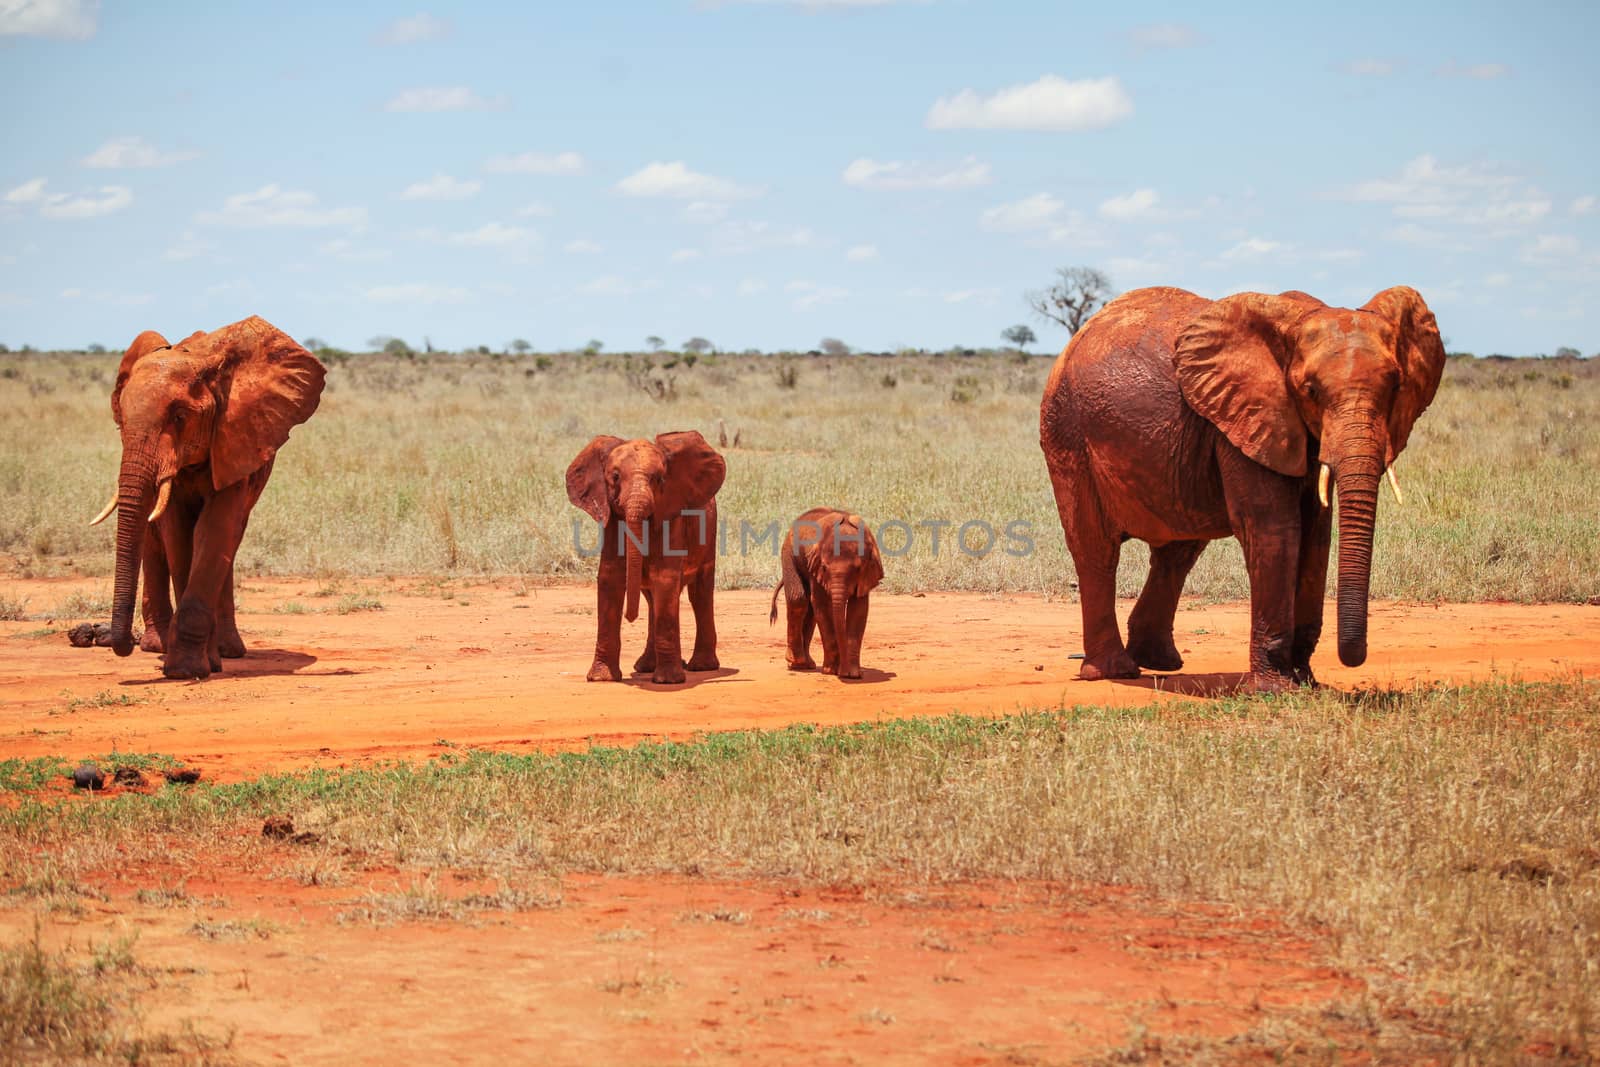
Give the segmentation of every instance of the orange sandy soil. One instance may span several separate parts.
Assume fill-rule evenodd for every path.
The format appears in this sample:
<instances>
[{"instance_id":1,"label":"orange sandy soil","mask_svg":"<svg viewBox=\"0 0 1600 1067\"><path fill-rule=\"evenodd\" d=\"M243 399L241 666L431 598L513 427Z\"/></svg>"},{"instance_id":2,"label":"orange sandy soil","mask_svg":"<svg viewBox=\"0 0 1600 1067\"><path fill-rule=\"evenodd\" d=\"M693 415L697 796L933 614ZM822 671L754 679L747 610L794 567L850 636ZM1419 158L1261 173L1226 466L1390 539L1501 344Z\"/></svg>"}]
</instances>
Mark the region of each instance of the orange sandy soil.
<instances>
[{"instance_id":1,"label":"orange sandy soil","mask_svg":"<svg viewBox=\"0 0 1600 1067\"><path fill-rule=\"evenodd\" d=\"M393 758L417 759L439 751L438 742L517 751L615 744L708 731L968 712L995 714L1058 704L1144 704L1173 695L1227 692L1247 666L1248 605L1185 603L1174 632L1187 664L1182 674L1094 684L1077 680L1078 607L1033 596L941 593L913 596L875 594L863 654L865 678L854 682L784 669L784 620L768 627L768 593L750 590L717 593L720 671L691 675L684 686L655 686L642 676L620 684L584 682L593 651L593 589L574 585L514 591L510 584L438 586L391 580L342 587L381 600L384 609L337 615L338 596L315 597L320 581L250 579L238 592L240 628L251 651L205 682L173 682L161 677L159 656L139 652L120 660L107 648L72 649L63 633L32 638L19 635L80 620L0 622L0 756L77 756L119 751L168 753L203 769L208 780L245 778L262 772ZM1528 680L1600 669L1600 609L1584 605L1422 604L1378 602L1371 607L1369 662L1356 670L1339 666L1330 633L1312 664L1322 682L1343 688L1514 675ZM109 580L5 580L6 593L47 611L74 592L105 596ZM623 626L625 672L644 644L644 621ZM684 648L692 642L692 615L684 602ZM274 613L274 607L303 604L306 614Z\"/></svg>"},{"instance_id":2,"label":"orange sandy soil","mask_svg":"<svg viewBox=\"0 0 1600 1067\"><path fill-rule=\"evenodd\" d=\"M1295 1053L1287 1033L1320 1034L1301 1054L1363 1043L1351 1007L1370 996L1363 979L1331 968L1332 933L1288 927L1277 919L1110 887L1015 885L827 887L669 877L565 876L552 909L380 927L348 916L368 891L396 893L419 875L387 868L356 870L343 886L304 886L284 873L308 854L297 845L262 842L253 826L205 856L190 842L172 841L170 863L99 872L83 914L47 913L44 940L82 948L136 931L145 1029L235 1035L229 1055L250 1062L452 1062L1047 1063L1126 1053L1179 1059L1198 1041L1228 1061ZM1076 681L1077 606L1029 596L875 596L859 684L783 670L781 625L769 628L765 592L718 593L722 670L678 687L584 683L593 643L592 589L574 586L514 592L509 583L440 587L419 581L347 582L344 591L379 598L385 609L339 616L314 581L249 579L240 589L240 623L252 652L203 684L163 681L157 656L69 648L64 635L19 636L70 620L0 623L0 757L161 751L224 781L276 770L429 756L440 742L512 750L550 749L730 729L1086 703L1130 703L1228 691L1245 665L1248 606L1185 604L1176 627L1186 673L1125 683ZM1344 688L1511 675L1532 679L1600 669L1600 610L1594 607L1377 603L1372 608L1370 662L1358 671L1339 668L1330 647L1314 664L1323 682ZM5 581L6 591L46 610L75 592L104 596L107 580ZM269 936L212 942L191 931L197 920L263 921ZM0 899L0 942L30 935L37 908L23 898ZM199 902L166 909L136 900L137 889L180 885ZM454 896L489 888L443 872L435 889ZM643 623L624 629L624 665L639 652ZM289 601L314 613L276 614Z\"/></svg>"}]
</instances>

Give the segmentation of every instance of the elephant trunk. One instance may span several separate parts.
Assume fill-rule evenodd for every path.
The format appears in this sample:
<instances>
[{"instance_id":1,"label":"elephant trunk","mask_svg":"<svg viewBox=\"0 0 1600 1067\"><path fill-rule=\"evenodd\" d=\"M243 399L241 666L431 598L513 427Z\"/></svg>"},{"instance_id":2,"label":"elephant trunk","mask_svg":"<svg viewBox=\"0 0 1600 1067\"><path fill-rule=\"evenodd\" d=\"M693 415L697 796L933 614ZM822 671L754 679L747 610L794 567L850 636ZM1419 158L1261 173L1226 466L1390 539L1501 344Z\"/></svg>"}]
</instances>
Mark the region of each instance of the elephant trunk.
<instances>
[{"instance_id":1,"label":"elephant trunk","mask_svg":"<svg viewBox=\"0 0 1600 1067\"><path fill-rule=\"evenodd\" d=\"M624 618L630 622L637 620L642 574L643 549L647 544L648 531L646 523L650 512L650 501L648 491L642 485L634 487L629 497L624 511L626 530L626 588L624 610Z\"/></svg>"},{"instance_id":2,"label":"elephant trunk","mask_svg":"<svg viewBox=\"0 0 1600 1067\"><path fill-rule=\"evenodd\" d=\"M143 539L156 489L156 463L152 460L136 455L124 458L119 476L117 529L111 641L113 650L118 657L130 656L133 648L132 622L138 583Z\"/></svg>"},{"instance_id":3,"label":"elephant trunk","mask_svg":"<svg viewBox=\"0 0 1600 1067\"><path fill-rule=\"evenodd\" d=\"M1341 663L1350 667L1360 666L1366 660L1368 608L1375 510L1383 465L1379 457L1363 455L1344 458L1335 469L1338 510L1339 542L1337 584L1338 651Z\"/></svg>"},{"instance_id":4,"label":"elephant trunk","mask_svg":"<svg viewBox=\"0 0 1600 1067\"><path fill-rule=\"evenodd\" d=\"M850 644L847 626L847 614L848 600L847 587L844 577L836 574L831 576L828 584L838 660L837 669L842 673L853 664L850 654Z\"/></svg>"}]
</instances>

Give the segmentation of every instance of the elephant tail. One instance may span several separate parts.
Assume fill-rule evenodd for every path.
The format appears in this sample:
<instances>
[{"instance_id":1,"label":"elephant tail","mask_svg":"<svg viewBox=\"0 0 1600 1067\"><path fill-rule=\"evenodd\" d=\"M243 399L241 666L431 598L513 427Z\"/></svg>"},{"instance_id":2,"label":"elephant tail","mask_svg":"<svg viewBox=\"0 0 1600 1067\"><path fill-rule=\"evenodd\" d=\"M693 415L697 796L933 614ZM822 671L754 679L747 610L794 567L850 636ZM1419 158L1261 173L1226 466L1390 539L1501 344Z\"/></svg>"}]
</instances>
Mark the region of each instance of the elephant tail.
<instances>
[{"instance_id":1,"label":"elephant tail","mask_svg":"<svg viewBox=\"0 0 1600 1067\"><path fill-rule=\"evenodd\" d=\"M775 624L778 618L777 599L779 594L784 588L784 583L781 579L776 585L773 592L769 616L769 626Z\"/></svg>"}]
</instances>

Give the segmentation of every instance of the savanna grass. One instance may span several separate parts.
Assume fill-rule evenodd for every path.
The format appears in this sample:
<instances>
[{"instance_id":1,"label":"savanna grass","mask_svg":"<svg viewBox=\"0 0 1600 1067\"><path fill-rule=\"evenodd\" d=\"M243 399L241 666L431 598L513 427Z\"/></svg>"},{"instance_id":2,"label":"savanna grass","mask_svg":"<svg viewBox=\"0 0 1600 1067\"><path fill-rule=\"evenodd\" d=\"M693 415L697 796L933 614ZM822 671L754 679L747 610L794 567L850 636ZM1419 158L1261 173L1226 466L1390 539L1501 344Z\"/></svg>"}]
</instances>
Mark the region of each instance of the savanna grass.
<instances>
[{"instance_id":1,"label":"savanna grass","mask_svg":"<svg viewBox=\"0 0 1600 1067\"><path fill-rule=\"evenodd\" d=\"M998 355L807 358L721 355L673 368L669 390L624 357L571 355L516 358L438 355L414 360L377 354L335 360L320 411L285 446L237 560L240 573L351 576L438 574L519 576L523 580L588 579L594 566L573 548L576 511L564 495L564 467L597 432L633 436L695 427L715 443L725 427L729 475L719 500L733 551L718 563L724 587L763 586L776 578L775 539L740 554L740 522L759 531L821 503L852 507L873 523L950 521L935 555L931 529L919 527L905 556L888 559L887 589L1029 590L1071 596L1073 580L1038 443L1038 406L1051 360ZM1385 493L1378 525L1372 592L1379 597L1580 601L1600 593L1600 540L1592 532L1600 509L1600 368L1587 361L1451 360L1434 406L1422 417L1397 468L1408 497L1402 509ZM113 489L120 446L107 409L114 356L0 355L13 375L1 377L0 466L0 545L20 574L110 574L111 527L83 527ZM1189 592L1212 598L1242 598L1248 591L1237 543L1227 540L1209 547L1189 581ZM982 559L952 549L958 526L969 521L1027 524L1033 551L1008 556L1004 535ZM1135 594L1143 581L1145 549L1130 541L1119 578L1123 594ZM0 581L0 610L23 610ZM891 531L885 550L898 551L904 539Z\"/></svg>"},{"instance_id":2,"label":"savanna grass","mask_svg":"<svg viewBox=\"0 0 1600 1067\"><path fill-rule=\"evenodd\" d=\"M237 828L276 812L317 829L327 854L426 871L458 868L506 879L558 877L567 870L780 876L825 881L918 883L990 878L1121 884L1271 910L1328 930L1341 961L1373 979L1375 997L1415 1012L1479 1062L1502 1062L1532 1040L1593 1052L1600 990L1600 684L1578 679L1345 694L1330 692L1140 708L1068 708L994 719L959 716L835 727L720 734L696 741L534 756L447 752L428 765L310 773L71 805L16 804L0 813L0 878L39 881L28 857L50 855L55 883L74 885L75 871L192 841L237 842Z\"/></svg>"}]
</instances>

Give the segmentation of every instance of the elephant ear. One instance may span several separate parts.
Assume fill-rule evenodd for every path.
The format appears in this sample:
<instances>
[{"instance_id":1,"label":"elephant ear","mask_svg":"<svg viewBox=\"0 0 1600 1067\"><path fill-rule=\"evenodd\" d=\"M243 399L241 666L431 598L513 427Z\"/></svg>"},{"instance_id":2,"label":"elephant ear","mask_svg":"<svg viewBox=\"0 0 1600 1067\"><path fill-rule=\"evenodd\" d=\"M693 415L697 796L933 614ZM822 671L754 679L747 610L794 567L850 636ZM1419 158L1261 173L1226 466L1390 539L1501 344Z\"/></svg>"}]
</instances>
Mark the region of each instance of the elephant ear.
<instances>
[{"instance_id":1,"label":"elephant ear","mask_svg":"<svg viewBox=\"0 0 1600 1067\"><path fill-rule=\"evenodd\" d=\"M1217 426L1232 443L1252 459L1284 475L1303 476L1307 469L1307 432L1289 388L1287 370L1294 351L1285 330L1315 306L1298 293L1276 296L1244 292L1211 303L1194 317L1178 336L1174 356L1178 383L1185 401L1198 413Z\"/></svg>"},{"instance_id":2,"label":"elephant ear","mask_svg":"<svg viewBox=\"0 0 1600 1067\"><path fill-rule=\"evenodd\" d=\"M702 508L716 495L726 476L726 463L697 430L658 434L655 440L665 456L667 470L663 499L670 514L677 514L686 509Z\"/></svg>"},{"instance_id":3,"label":"elephant ear","mask_svg":"<svg viewBox=\"0 0 1600 1067\"><path fill-rule=\"evenodd\" d=\"M599 523L604 523L610 514L610 505L605 483L605 466L611 451L624 442L621 438L609 435L601 435L596 437L578 453L567 469L566 484L569 500Z\"/></svg>"},{"instance_id":4,"label":"elephant ear","mask_svg":"<svg viewBox=\"0 0 1600 1067\"><path fill-rule=\"evenodd\" d=\"M861 566L858 577L856 595L865 596L881 582L884 575L881 557L876 541L869 527L859 521L859 517L853 516L860 526L864 538L865 548L861 558Z\"/></svg>"},{"instance_id":5,"label":"elephant ear","mask_svg":"<svg viewBox=\"0 0 1600 1067\"><path fill-rule=\"evenodd\" d=\"M1400 369L1400 380L1395 402L1389 414L1392 459L1404 449L1413 425L1435 396L1446 360L1444 346L1433 314L1417 291L1407 286L1395 286L1378 293L1362 309L1379 315L1395 325L1397 333L1395 353Z\"/></svg>"},{"instance_id":6,"label":"elephant ear","mask_svg":"<svg viewBox=\"0 0 1600 1067\"><path fill-rule=\"evenodd\" d=\"M171 348L170 344L162 334L153 330L147 330L138 335L126 351L120 362L111 399L111 404L114 421L120 430L122 423L122 413L120 403L121 395L135 364L140 360L154 352Z\"/></svg>"},{"instance_id":7,"label":"elephant ear","mask_svg":"<svg viewBox=\"0 0 1600 1067\"><path fill-rule=\"evenodd\" d=\"M294 426L305 422L317 408L325 381L326 369L318 359L283 332L256 315L196 339L195 346L208 351L222 386L220 407L211 450L212 485L219 490L242 480L272 460Z\"/></svg>"}]
</instances>

